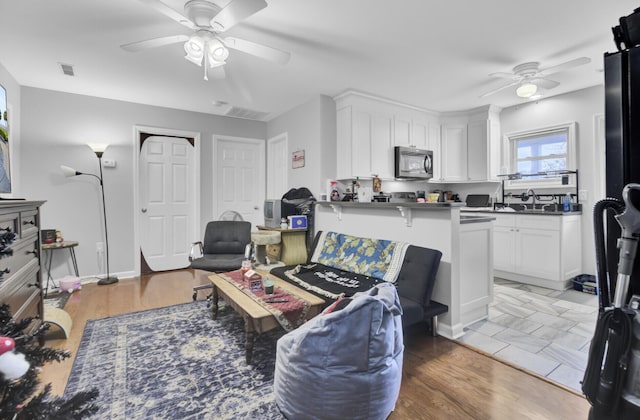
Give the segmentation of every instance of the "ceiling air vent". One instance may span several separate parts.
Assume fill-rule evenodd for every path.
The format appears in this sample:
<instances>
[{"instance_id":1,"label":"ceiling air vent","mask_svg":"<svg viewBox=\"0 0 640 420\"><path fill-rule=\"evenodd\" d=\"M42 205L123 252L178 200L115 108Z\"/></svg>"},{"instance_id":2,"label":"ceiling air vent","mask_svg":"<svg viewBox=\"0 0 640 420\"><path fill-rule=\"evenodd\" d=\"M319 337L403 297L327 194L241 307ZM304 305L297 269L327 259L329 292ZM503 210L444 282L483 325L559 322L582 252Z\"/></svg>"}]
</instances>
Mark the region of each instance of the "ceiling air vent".
<instances>
[{"instance_id":1,"label":"ceiling air vent","mask_svg":"<svg viewBox=\"0 0 640 420\"><path fill-rule=\"evenodd\" d=\"M60 63L60 66L62 70L63 74L67 75L68 76L75 76L74 70L72 65Z\"/></svg>"},{"instance_id":2,"label":"ceiling air vent","mask_svg":"<svg viewBox=\"0 0 640 420\"><path fill-rule=\"evenodd\" d=\"M225 113L226 116L252 120L256 120L260 121L267 117L269 113L258 111L248 109L234 106Z\"/></svg>"}]
</instances>

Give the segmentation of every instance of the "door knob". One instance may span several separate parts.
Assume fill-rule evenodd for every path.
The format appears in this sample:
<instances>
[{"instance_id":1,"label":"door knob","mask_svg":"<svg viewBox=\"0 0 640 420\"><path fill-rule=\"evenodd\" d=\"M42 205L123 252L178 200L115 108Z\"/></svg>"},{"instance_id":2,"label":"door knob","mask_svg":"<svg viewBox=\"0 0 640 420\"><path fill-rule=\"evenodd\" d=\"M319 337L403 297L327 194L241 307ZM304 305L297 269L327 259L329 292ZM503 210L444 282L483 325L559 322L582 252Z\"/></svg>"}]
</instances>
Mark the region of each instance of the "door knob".
<instances>
[{"instance_id":1,"label":"door knob","mask_svg":"<svg viewBox=\"0 0 640 420\"><path fill-rule=\"evenodd\" d=\"M254 210L259 210L259 206L254 206Z\"/></svg>"},{"instance_id":2,"label":"door knob","mask_svg":"<svg viewBox=\"0 0 640 420\"><path fill-rule=\"evenodd\" d=\"M146 213L147 211L147 209L146 208L142 208L141 211L142 213Z\"/></svg>"}]
</instances>

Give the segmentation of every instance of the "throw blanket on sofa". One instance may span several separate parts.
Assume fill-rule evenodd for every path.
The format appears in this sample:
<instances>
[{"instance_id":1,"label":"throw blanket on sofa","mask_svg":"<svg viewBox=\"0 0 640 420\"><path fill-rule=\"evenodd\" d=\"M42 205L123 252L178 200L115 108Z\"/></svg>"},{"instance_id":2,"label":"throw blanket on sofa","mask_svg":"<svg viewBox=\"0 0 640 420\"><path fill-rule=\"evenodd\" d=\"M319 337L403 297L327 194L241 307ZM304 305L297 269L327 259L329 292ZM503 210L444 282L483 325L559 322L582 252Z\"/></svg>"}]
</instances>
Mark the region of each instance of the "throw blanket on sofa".
<instances>
[{"instance_id":1,"label":"throw blanket on sofa","mask_svg":"<svg viewBox=\"0 0 640 420\"><path fill-rule=\"evenodd\" d=\"M298 265L294 267L280 267L272 269L271 273L280 277L289 279L292 282L302 288L323 297L335 300L345 296L352 296L356 293L366 291L373 287L377 284L381 283L381 280L333 268L318 264L311 264L307 265Z\"/></svg>"},{"instance_id":2,"label":"throw blanket on sofa","mask_svg":"<svg viewBox=\"0 0 640 420\"><path fill-rule=\"evenodd\" d=\"M333 232L322 232L312 255L311 262L317 263L358 274L383 280L388 282L395 283L401 268L407 248L409 244L402 242L364 238Z\"/></svg>"}]
</instances>

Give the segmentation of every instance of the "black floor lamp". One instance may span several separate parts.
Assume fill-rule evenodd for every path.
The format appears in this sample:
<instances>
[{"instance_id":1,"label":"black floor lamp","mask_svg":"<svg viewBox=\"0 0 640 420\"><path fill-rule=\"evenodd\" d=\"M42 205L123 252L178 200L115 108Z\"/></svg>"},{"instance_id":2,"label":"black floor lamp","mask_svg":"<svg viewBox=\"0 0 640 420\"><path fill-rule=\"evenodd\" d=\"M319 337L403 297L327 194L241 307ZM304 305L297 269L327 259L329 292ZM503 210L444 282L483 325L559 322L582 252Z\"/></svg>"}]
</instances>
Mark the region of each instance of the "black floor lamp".
<instances>
[{"instance_id":1,"label":"black floor lamp","mask_svg":"<svg viewBox=\"0 0 640 420\"><path fill-rule=\"evenodd\" d=\"M81 175L86 175L95 177L99 182L101 188L103 213L105 236L106 264L106 277L98 279L98 285L109 285L118 282L118 277L110 275L109 264L109 249L106 210L103 180L102 163L102 156L108 145L100 144L91 144L89 145L96 155L99 161L100 175L98 176L94 174L80 172L67 166L61 165L61 170L66 177L71 177Z\"/></svg>"}]
</instances>

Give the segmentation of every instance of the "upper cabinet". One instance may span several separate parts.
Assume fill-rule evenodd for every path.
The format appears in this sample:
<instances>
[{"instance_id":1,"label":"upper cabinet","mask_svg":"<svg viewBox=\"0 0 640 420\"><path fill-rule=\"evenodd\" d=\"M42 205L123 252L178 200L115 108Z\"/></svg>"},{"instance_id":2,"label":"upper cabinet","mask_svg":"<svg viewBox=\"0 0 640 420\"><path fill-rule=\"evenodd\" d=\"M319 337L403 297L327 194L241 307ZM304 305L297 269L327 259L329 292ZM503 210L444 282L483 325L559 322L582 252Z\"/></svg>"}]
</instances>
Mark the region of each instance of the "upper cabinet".
<instances>
[{"instance_id":1,"label":"upper cabinet","mask_svg":"<svg viewBox=\"0 0 640 420\"><path fill-rule=\"evenodd\" d=\"M446 113L437 113L364 94L350 91L336 97L337 121L337 179L369 178L376 175L384 179L394 179L394 167L393 146L401 146L432 150L434 155L434 178L429 181L434 183L485 181L495 180L500 168L500 138L499 109L492 106L485 107L466 112Z\"/></svg>"},{"instance_id":2,"label":"upper cabinet","mask_svg":"<svg viewBox=\"0 0 640 420\"><path fill-rule=\"evenodd\" d=\"M434 177L433 181L446 182L471 182L496 181L500 166L500 135L499 110L491 106L469 112L452 114L442 118L441 158L442 162L440 178Z\"/></svg>"},{"instance_id":3,"label":"upper cabinet","mask_svg":"<svg viewBox=\"0 0 640 420\"><path fill-rule=\"evenodd\" d=\"M466 181L469 179L467 166L468 158L468 139L467 126L463 124L445 124L442 128L441 151L441 158L442 164L440 181Z\"/></svg>"},{"instance_id":4,"label":"upper cabinet","mask_svg":"<svg viewBox=\"0 0 640 420\"><path fill-rule=\"evenodd\" d=\"M348 92L335 98L337 107L337 179L368 178L377 175L384 179L394 179L394 163L393 146L413 147L432 150L431 145L437 141L432 136L438 135L437 142L439 148L440 127L437 123L437 117L424 110L354 92Z\"/></svg>"}]
</instances>

